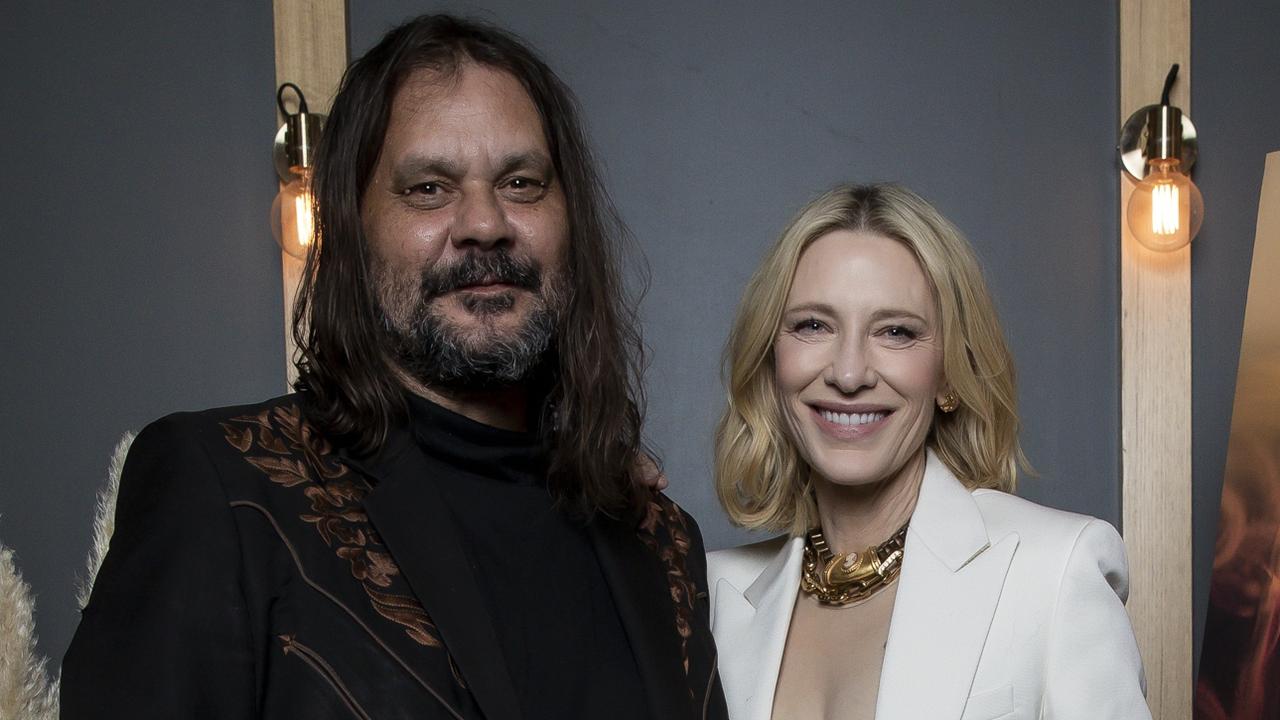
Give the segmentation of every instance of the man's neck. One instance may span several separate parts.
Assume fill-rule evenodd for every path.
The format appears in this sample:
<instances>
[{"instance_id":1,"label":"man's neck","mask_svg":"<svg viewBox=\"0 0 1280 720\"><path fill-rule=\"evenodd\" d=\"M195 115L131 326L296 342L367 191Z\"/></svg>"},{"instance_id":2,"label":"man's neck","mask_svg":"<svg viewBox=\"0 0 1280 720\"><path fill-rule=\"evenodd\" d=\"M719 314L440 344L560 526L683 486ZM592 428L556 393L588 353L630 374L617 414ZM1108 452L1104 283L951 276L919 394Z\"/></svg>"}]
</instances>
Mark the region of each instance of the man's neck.
<instances>
[{"instance_id":1,"label":"man's neck","mask_svg":"<svg viewBox=\"0 0 1280 720\"><path fill-rule=\"evenodd\" d=\"M500 429L523 432L528 430L528 389L526 385L520 384L498 389L468 390L444 389L428 386L401 372L399 378L409 391L446 409L479 423Z\"/></svg>"}]
</instances>

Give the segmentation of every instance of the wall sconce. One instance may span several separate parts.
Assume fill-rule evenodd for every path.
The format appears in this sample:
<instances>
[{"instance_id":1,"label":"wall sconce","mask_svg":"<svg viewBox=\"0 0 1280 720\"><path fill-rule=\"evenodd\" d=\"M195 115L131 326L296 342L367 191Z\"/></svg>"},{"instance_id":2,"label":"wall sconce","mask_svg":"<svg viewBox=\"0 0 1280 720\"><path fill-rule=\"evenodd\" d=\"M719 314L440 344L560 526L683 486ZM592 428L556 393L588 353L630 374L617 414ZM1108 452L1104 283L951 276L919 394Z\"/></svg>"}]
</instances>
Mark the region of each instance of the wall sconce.
<instances>
[{"instance_id":1,"label":"wall sconce","mask_svg":"<svg viewBox=\"0 0 1280 720\"><path fill-rule=\"evenodd\" d=\"M272 232L283 251L296 258L303 259L316 238L313 213L314 207L310 185L314 153L323 129L325 115L309 113L304 95L297 85L287 82L278 87L277 103L281 113L286 119L275 137L273 156L276 171L283 185L272 205ZM292 114L286 110L284 98L286 90L291 90L296 95L298 112Z\"/></svg>"},{"instance_id":2,"label":"wall sconce","mask_svg":"<svg viewBox=\"0 0 1280 720\"><path fill-rule=\"evenodd\" d=\"M1154 251L1169 252L1185 247L1198 234L1203 218L1203 200L1200 192L1187 175L1197 158L1196 130L1190 120L1180 109L1169 104L1169 94L1179 68L1175 63L1167 75L1160 104L1142 107L1123 124L1118 148L1124 170L1137 184L1128 202L1126 217L1130 230L1142 245Z\"/></svg>"}]
</instances>

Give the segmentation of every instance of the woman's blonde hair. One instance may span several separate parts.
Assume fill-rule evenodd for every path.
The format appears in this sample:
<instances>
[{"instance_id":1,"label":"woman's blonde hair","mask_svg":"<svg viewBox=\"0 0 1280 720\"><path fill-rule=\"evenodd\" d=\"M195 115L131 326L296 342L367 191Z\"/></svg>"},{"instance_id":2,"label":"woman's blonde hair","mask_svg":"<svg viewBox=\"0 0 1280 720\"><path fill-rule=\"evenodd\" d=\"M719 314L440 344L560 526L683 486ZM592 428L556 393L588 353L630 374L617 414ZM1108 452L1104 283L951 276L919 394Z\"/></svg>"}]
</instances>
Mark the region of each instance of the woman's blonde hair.
<instances>
[{"instance_id":1,"label":"woman's blonde hair","mask_svg":"<svg viewBox=\"0 0 1280 720\"><path fill-rule=\"evenodd\" d=\"M820 237L837 230L872 232L901 242L913 252L932 287L938 311L943 349L943 371L948 388L959 398L959 408L951 413L936 413L926 443L966 486L1013 491L1018 467L1026 464L1019 446L1014 365L976 256L961 232L916 193L894 184L840 185L809 203L792 221L756 271L744 293L725 353L728 404L718 425L715 450L715 480L718 497L733 523L742 527L801 534L818 523L808 467L790 433L776 389L773 350L798 263L805 250Z\"/></svg>"}]
</instances>

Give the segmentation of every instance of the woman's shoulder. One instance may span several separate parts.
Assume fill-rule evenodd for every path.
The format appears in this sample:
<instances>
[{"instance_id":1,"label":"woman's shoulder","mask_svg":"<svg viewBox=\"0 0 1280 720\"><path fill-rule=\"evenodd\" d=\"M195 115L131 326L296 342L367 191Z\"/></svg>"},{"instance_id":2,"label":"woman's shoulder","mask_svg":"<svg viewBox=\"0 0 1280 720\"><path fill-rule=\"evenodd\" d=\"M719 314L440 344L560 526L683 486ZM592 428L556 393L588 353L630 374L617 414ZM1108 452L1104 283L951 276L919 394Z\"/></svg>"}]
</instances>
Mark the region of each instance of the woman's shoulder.
<instances>
[{"instance_id":1,"label":"woman's shoulder","mask_svg":"<svg viewBox=\"0 0 1280 720\"><path fill-rule=\"evenodd\" d=\"M783 535L763 541L709 552L707 556L709 583L713 588L722 578L742 590L751 583L770 562L776 559L788 544L789 536Z\"/></svg>"},{"instance_id":2,"label":"woman's shoulder","mask_svg":"<svg viewBox=\"0 0 1280 720\"><path fill-rule=\"evenodd\" d=\"M1092 516L1053 508L1001 491L983 489L973 491L973 496L982 514L989 536L993 539L1015 532L1019 539L1019 555L1036 555L1043 561L1055 561L1056 565L1066 564L1072 559L1093 558L1089 563L1124 572L1127 565L1123 542L1118 532L1109 522Z\"/></svg>"}]
</instances>

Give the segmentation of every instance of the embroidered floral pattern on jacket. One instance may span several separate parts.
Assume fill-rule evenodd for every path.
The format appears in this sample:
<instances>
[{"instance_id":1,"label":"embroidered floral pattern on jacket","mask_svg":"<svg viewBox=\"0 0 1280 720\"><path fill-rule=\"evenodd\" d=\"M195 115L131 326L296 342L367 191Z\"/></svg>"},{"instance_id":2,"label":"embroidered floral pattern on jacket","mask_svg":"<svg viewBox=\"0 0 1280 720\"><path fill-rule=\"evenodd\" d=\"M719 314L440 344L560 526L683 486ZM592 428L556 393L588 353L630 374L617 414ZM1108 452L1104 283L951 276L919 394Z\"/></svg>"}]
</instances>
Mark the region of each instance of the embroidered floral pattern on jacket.
<instances>
[{"instance_id":1,"label":"embroidered floral pattern on jacket","mask_svg":"<svg viewBox=\"0 0 1280 720\"><path fill-rule=\"evenodd\" d=\"M297 404L266 409L257 414L237 417L221 424L227 442L244 455L246 461L263 472L274 483L287 488L299 487L310 503L311 512L299 516L313 525L327 546L336 548L336 555L349 563L353 577L361 584L374 610L383 617L402 626L409 637L423 646L441 647L434 625L426 612L412 595L391 592L394 578L401 572L369 523L361 503L368 488L334 458L330 444L304 421Z\"/></svg>"},{"instance_id":2,"label":"embroidered floral pattern on jacket","mask_svg":"<svg viewBox=\"0 0 1280 720\"><path fill-rule=\"evenodd\" d=\"M665 567L672 601L675 608L675 627L680 638L683 664L686 676L689 672L690 664L688 641L692 634L692 619L694 615L697 592L696 585L688 575L686 561L691 545L687 525L681 512L674 502L662 495L656 493L646 506L644 518L639 526L639 534L642 541L657 554ZM664 537L659 535L660 528Z\"/></svg>"}]
</instances>

